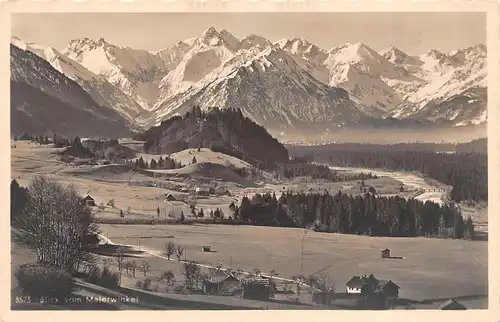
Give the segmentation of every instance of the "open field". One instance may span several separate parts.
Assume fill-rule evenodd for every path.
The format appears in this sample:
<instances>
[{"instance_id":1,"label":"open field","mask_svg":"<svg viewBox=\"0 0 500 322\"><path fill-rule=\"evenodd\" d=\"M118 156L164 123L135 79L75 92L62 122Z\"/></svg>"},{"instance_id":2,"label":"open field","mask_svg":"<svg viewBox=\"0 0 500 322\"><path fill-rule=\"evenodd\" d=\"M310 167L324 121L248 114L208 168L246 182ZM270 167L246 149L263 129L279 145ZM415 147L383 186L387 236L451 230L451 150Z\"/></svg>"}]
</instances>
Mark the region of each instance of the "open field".
<instances>
[{"instance_id":1,"label":"open field","mask_svg":"<svg viewBox=\"0 0 500 322\"><path fill-rule=\"evenodd\" d=\"M302 273L308 275L327 267L325 271L335 283L336 290L342 291L346 282L354 275L372 273L379 278L392 280L401 287L400 297L416 300L433 299L487 294L487 243L456 240L447 240L416 238L386 238L320 233L308 231L304 237L304 251ZM301 243L304 230L267 227L203 225L164 225L160 226L120 225L99 225L102 232L113 241L120 244L139 245L144 249L163 252L165 243L171 241L186 248L185 259L213 265L219 262L229 266L247 271L257 268L265 273L274 268L282 277L289 277L299 273L301 253ZM175 269L176 262L168 262L161 258L148 258L154 269L173 269L177 276L180 268ZM394 256L401 256L405 259L380 259L380 250L388 247ZM210 245L215 252L205 253L201 251L201 245ZM166 235L175 237L167 239Z\"/></svg>"}]
</instances>

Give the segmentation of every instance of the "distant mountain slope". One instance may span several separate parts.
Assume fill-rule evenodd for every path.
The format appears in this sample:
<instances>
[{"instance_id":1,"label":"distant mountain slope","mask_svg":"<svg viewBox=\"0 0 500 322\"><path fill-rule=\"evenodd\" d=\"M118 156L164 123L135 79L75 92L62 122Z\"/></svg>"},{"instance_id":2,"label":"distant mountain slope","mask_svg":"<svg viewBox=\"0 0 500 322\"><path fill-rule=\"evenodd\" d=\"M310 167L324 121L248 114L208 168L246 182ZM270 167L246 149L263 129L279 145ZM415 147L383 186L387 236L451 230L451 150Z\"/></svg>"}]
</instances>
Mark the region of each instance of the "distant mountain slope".
<instances>
[{"instance_id":1,"label":"distant mountain slope","mask_svg":"<svg viewBox=\"0 0 500 322\"><path fill-rule=\"evenodd\" d=\"M184 116L176 116L162 122L160 126L154 127L141 134L137 135L134 139L146 141L143 149L149 153L175 153L190 148L209 148L213 151L223 153L234 156L255 165L271 166L276 162L284 162L288 160L288 152L284 146L268 134L266 130L249 119L244 117L240 110L227 109L223 110L215 109L207 113L202 112L200 107L196 107Z\"/></svg>"},{"instance_id":2,"label":"distant mountain slope","mask_svg":"<svg viewBox=\"0 0 500 322\"><path fill-rule=\"evenodd\" d=\"M240 108L243 114L282 138L305 131L318 134L336 128L364 126L401 126L433 123L437 126L460 126L485 124L487 116L486 47L481 44L444 54L433 48L421 55L409 55L399 48L393 47L379 53L365 44L359 43L342 45L326 50L302 38L283 39L273 43L263 37L253 34L238 38L226 30L218 31L211 26L198 37L183 40L167 48L154 52L113 45L101 38L96 40L85 38L73 40L61 53L51 48L46 49L33 43L24 43L25 48L48 60L54 67L79 83L98 104L112 107L123 116L146 128L178 114L183 114L195 104L206 110L215 106L222 108Z\"/></svg>"},{"instance_id":3,"label":"distant mountain slope","mask_svg":"<svg viewBox=\"0 0 500 322\"><path fill-rule=\"evenodd\" d=\"M95 74L77 62L64 55L52 47L45 48L39 45L26 42L16 37L12 37L11 43L22 49L31 51L47 61L57 70L69 78L77 82L84 90L88 92L95 102L100 105L107 106L114 109L121 115L134 123L141 117L146 117L147 113L143 108L119 89L110 83L102 76Z\"/></svg>"},{"instance_id":4,"label":"distant mountain slope","mask_svg":"<svg viewBox=\"0 0 500 322\"><path fill-rule=\"evenodd\" d=\"M11 132L19 134L23 132L38 133L49 133L56 132L63 135L98 136L119 136L130 135L129 123L112 109L98 105L78 84L55 69L45 60L30 51L23 50L11 44L10 48L11 60Z\"/></svg>"},{"instance_id":5,"label":"distant mountain slope","mask_svg":"<svg viewBox=\"0 0 500 322\"><path fill-rule=\"evenodd\" d=\"M221 108L239 108L245 116L250 118L270 131L277 132L313 126L322 127L340 125L359 121L362 114L344 90L330 87L317 80L304 70L282 49L275 47L268 47L265 51L241 51L231 59L205 76L202 80L184 90L177 93L164 96L155 107L155 116L154 123L158 123L164 118L183 113L194 105L199 105L204 109L214 106Z\"/></svg>"},{"instance_id":6,"label":"distant mountain slope","mask_svg":"<svg viewBox=\"0 0 500 322\"><path fill-rule=\"evenodd\" d=\"M109 82L119 88L139 105L146 109L157 99L158 93L157 89L159 81L167 72L167 61L172 62L171 51L168 55L165 51L156 55L145 50L138 50L130 48L116 46L108 43L102 38L95 41L87 38L72 40L68 46L62 53L84 66L95 74L104 76Z\"/></svg>"}]
</instances>

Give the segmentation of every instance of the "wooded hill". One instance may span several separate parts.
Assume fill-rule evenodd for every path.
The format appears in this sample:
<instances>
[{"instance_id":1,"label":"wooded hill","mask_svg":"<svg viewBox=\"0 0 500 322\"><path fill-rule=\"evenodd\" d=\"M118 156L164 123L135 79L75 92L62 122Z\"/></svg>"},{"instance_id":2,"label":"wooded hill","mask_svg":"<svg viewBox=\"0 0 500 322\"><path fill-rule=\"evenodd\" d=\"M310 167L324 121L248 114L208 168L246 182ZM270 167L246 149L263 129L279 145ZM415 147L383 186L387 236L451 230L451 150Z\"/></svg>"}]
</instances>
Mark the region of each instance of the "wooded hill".
<instances>
[{"instance_id":1,"label":"wooded hill","mask_svg":"<svg viewBox=\"0 0 500 322\"><path fill-rule=\"evenodd\" d=\"M241 159L261 168L274 169L277 162L288 162L288 151L279 141L274 138L262 127L243 115L239 109L228 109L220 110L215 108L208 112L202 112L200 108L196 106L183 116L176 116L162 122L159 126L151 128L143 133L135 135L133 139L145 141L144 152L154 154L170 154L190 148L208 148L213 151L227 154Z\"/></svg>"}]
</instances>

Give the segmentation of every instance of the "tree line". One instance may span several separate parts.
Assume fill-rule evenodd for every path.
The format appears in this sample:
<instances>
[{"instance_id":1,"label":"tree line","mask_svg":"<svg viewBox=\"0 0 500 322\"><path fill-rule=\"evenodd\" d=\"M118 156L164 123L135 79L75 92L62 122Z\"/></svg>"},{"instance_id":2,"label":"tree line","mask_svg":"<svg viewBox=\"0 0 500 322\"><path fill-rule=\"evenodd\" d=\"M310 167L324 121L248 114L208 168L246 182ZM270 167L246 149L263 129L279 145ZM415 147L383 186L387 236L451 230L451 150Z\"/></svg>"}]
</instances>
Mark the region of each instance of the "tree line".
<instances>
[{"instance_id":1,"label":"tree line","mask_svg":"<svg viewBox=\"0 0 500 322\"><path fill-rule=\"evenodd\" d=\"M428 201L424 203L415 199L405 199L398 196L394 197L376 197L371 193L355 196L345 194L340 192L334 195L327 193L285 193L278 199L275 194L256 194L251 199L244 197L239 206L231 205L231 209L235 220L254 225L296 227L306 228L324 232L378 236L411 237L420 236L431 237L474 238L474 229L471 218L464 220L459 211L452 205L441 205Z\"/></svg>"},{"instance_id":2,"label":"tree line","mask_svg":"<svg viewBox=\"0 0 500 322\"><path fill-rule=\"evenodd\" d=\"M371 173L366 173L343 175L340 174L336 171L331 170L328 166L319 164L310 163L305 160L299 158L295 158L288 163L283 163L278 165L277 170L278 173L282 173L285 177L290 179L302 176L307 176L316 179L323 179L333 182L335 182L375 179L379 177Z\"/></svg>"},{"instance_id":3,"label":"tree line","mask_svg":"<svg viewBox=\"0 0 500 322\"><path fill-rule=\"evenodd\" d=\"M125 161L127 165L134 167L132 168L145 169L153 169L151 170L160 169L179 169L184 167L181 162L167 156L159 156L161 157L157 160L153 158L149 162L142 157L139 158L134 161L130 160Z\"/></svg>"},{"instance_id":4,"label":"tree line","mask_svg":"<svg viewBox=\"0 0 500 322\"><path fill-rule=\"evenodd\" d=\"M417 171L431 178L453 187L450 198L459 202L465 200L484 201L488 199L488 178L487 154L479 153L438 153L422 151L395 151L384 149L376 150L368 147L364 149L354 150L341 150L334 146L327 148L305 148L297 152L306 159L338 166L376 168L405 171Z\"/></svg>"}]
</instances>

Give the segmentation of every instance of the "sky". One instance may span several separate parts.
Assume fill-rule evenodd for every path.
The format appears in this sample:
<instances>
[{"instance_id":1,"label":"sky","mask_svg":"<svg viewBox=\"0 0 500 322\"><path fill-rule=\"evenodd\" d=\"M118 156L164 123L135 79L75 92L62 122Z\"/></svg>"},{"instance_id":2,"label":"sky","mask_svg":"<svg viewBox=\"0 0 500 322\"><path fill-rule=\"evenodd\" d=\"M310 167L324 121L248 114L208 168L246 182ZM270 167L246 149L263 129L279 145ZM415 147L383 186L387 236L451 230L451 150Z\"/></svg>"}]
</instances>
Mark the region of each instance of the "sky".
<instances>
[{"instance_id":1,"label":"sky","mask_svg":"<svg viewBox=\"0 0 500 322\"><path fill-rule=\"evenodd\" d=\"M252 34L263 36L273 42L283 38L302 37L326 50L348 43L360 42L380 51L393 46L413 55L422 54L433 48L446 53L481 43L486 45L486 14L482 12L471 13L467 12L383 12L369 13L365 12L347 13L334 12L324 13L274 13L19 13L12 16L12 35L45 46L51 46L60 50L66 47L70 40L86 37L93 39L104 38L107 42L120 46L126 46L137 49L156 50L165 48L182 40L199 36L210 27L215 27L218 31L225 29L240 38Z\"/></svg>"}]
</instances>

